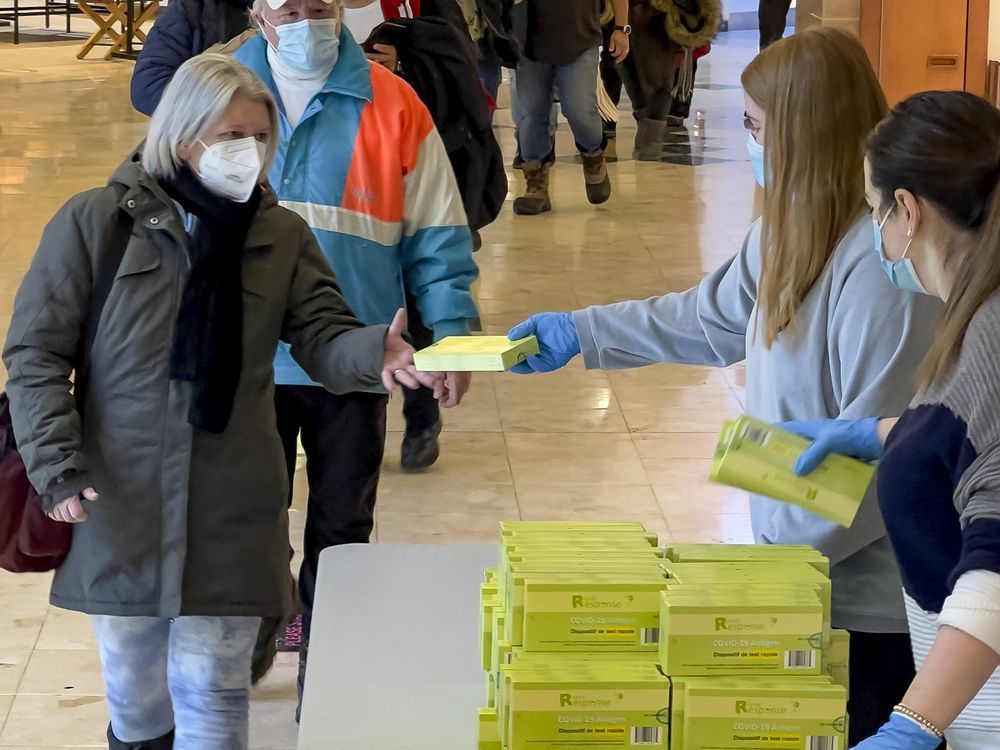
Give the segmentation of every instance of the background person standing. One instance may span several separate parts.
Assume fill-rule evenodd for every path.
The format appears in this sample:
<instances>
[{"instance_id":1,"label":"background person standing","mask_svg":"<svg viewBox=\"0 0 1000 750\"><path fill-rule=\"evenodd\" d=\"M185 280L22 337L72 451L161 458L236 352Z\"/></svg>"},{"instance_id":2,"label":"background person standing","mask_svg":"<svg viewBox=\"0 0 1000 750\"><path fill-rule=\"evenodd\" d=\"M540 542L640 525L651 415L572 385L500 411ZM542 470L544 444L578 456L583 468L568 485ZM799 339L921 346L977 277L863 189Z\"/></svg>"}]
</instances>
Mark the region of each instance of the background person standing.
<instances>
[{"instance_id":1,"label":"background person standing","mask_svg":"<svg viewBox=\"0 0 1000 750\"><path fill-rule=\"evenodd\" d=\"M131 81L131 101L136 110L148 116L152 115L166 87L179 67L187 60L213 47L228 42L251 28L249 15L251 0L173 0L160 11L136 62Z\"/></svg>"},{"instance_id":2,"label":"background person standing","mask_svg":"<svg viewBox=\"0 0 1000 750\"><path fill-rule=\"evenodd\" d=\"M424 321L436 338L469 332L468 321L478 315L469 289L478 272L472 257L472 240L452 169L430 114L409 85L379 65L371 65L347 29L341 27L340 3L322 0L257 0L253 12L262 32L241 47L235 56L267 84L279 103L279 147L269 178L281 203L306 219L336 275L350 307L362 321L387 322L405 302L405 289L414 295ZM382 389L336 395L319 386L303 369L284 345L275 358L277 419L284 445L289 475L295 475L299 436L307 457L309 496L299 591L303 612L300 664L304 678L312 605L320 551L336 544L366 543L371 535L386 433L387 394ZM441 400L445 408L461 399L469 384L468 374L455 375L455 401Z\"/></svg>"},{"instance_id":3,"label":"background person standing","mask_svg":"<svg viewBox=\"0 0 1000 750\"><path fill-rule=\"evenodd\" d=\"M373 28L351 11L351 2L371 2L364 10L375 8L381 18L382 8L373 0L346 0L344 23L357 42L364 45L370 59L400 76L410 84L430 113L443 142L458 185L476 249L481 245L479 230L497 219L507 195L508 184L503 165L503 156L491 126L486 94L479 76L478 51L470 36L461 8L454 0L422 0L420 18L403 17L380 23ZM401 447L400 464L405 471L421 471L433 465L440 456L439 436L443 426L438 402L430 390L422 388L404 392L403 413L406 427ZM424 325L415 297L408 292L407 301L410 337L418 351L434 343L434 332Z\"/></svg>"}]
</instances>

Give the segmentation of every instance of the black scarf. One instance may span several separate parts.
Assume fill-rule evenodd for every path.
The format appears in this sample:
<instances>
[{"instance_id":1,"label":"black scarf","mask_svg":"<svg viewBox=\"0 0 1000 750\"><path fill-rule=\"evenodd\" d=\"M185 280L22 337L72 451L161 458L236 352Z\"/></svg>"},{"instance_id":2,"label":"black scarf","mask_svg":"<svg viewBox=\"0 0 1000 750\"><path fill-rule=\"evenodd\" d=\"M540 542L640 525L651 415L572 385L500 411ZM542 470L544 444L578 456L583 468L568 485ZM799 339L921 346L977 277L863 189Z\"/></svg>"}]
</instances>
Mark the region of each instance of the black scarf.
<instances>
[{"instance_id":1,"label":"black scarf","mask_svg":"<svg viewBox=\"0 0 1000 750\"><path fill-rule=\"evenodd\" d=\"M260 203L260 187L256 188L248 202L238 203L212 194L189 169L183 167L175 179L162 182L165 191L197 220L191 241L191 270L182 294L170 364L170 379L193 383L192 398L188 419L191 425L209 432L222 433L228 425L242 368L243 300L242 277L242 257L245 240Z\"/></svg>"}]
</instances>

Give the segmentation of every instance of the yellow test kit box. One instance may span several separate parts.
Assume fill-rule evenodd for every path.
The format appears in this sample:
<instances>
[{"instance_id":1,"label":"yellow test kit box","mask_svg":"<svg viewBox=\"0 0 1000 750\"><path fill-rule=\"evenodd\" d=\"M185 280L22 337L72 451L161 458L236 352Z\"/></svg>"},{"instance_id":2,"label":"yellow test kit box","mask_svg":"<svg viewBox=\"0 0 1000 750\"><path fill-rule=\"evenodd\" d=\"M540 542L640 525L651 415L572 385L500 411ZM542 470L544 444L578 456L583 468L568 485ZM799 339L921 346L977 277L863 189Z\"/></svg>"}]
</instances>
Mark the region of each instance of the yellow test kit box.
<instances>
[{"instance_id":1,"label":"yellow test kit box","mask_svg":"<svg viewBox=\"0 0 1000 750\"><path fill-rule=\"evenodd\" d=\"M526 651L656 651L659 639L660 596L666 585L666 579L657 574L607 572L599 574L540 574L526 577L524 583L524 612L523 645Z\"/></svg>"},{"instance_id":2,"label":"yellow test kit box","mask_svg":"<svg viewBox=\"0 0 1000 750\"><path fill-rule=\"evenodd\" d=\"M816 675L821 673L821 651L823 644L823 607L814 591L805 588L797 594L771 593L754 590L742 594L736 591L684 593L672 588L661 596L661 612L660 665L666 674L673 676L748 675Z\"/></svg>"}]
</instances>

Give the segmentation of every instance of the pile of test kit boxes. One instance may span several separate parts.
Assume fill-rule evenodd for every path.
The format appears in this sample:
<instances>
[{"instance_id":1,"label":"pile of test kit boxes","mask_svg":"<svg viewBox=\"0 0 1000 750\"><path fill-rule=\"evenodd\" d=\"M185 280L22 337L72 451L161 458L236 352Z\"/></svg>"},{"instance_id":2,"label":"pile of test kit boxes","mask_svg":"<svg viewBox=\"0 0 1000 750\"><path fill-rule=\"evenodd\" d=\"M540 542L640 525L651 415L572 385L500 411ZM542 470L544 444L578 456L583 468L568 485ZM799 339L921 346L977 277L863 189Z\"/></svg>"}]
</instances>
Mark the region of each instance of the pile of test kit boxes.
<instances>
[{"instance_id":1,"label":"pile of test kit boxes","mask_svg":"<svg viewBox=\"0 0 1000 750\"><path fill-rule=\"evenodd\" d=\"M487 571L481 599L482 666L486 677L486 706L479 711L479 750L577 750L647 748L680 750L846 750L846 704L849 642L846 632L831 630L829 562L809 547L722 545L676 545L660 550L655 536L637 522L506 522L501 525L499 567Z\"/></svg>"}]
</instances>

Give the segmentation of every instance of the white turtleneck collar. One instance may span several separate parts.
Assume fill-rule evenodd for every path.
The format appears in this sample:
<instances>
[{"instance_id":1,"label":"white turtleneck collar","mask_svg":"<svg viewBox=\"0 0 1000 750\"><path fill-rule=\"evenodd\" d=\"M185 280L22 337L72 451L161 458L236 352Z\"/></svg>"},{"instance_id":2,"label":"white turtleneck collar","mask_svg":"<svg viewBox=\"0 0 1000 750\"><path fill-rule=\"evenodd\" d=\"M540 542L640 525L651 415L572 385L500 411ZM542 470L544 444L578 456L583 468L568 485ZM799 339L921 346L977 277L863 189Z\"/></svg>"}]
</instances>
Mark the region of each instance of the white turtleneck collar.
<instances>
[{"instance_id":1,"label":"white turtleneck collar","mask_svg":"<svg viewBox=\"0 0 1000 750\"><path fill-rule=\"evenodd\" d=\"M293 128L297 126L313 97L320 92L332 73L333 67L314 73L304 74L291 68L283 62L269 42L267 42L267 60L283 106L285 115Z\"/></svg>"}]
</instances>

